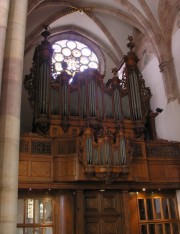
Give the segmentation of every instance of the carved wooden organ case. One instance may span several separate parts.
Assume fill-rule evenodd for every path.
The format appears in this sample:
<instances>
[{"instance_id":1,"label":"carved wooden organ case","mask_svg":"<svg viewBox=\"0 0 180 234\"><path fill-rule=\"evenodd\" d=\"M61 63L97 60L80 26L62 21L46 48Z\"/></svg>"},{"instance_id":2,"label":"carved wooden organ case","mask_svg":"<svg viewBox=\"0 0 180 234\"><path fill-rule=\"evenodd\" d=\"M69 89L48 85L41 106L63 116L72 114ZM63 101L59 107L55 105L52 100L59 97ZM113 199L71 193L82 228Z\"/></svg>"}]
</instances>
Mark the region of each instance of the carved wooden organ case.
<instances>
[{"instance_id":1,"label":"carved wooden organ case","mask_svg":"<svg viewBox=\"0 0 180 234\"><path fill-rule=\"evenodd\" d=\"M130 50L123 60L121 65L124 64L123 74L121 78L117 76L119 68L113 70L113 77L105 84L103 81L104 76L99 73L98 70L88 69L80 73L76 73L71 82L70 81L71 77L66 70L67 66L65 62L62 63L63 71L54 79L52 75L52 66L51 59L53 52L51 45L46 38L50 33L46 30L42 33L45 39L35 49L33 60L33 65L31 69L30 74L25 76L24 84L27 91L28 91L30 104L33 110L33 117L32 132L37 136L46 139L47 137L55 141L64 143L58 145L59 155L75 153L77 157L77 163L81 165L83 169L83 176L79 180L88 178L110 182L119 178L123 178L125 180L129 172L129 167L133 154L138 151L139 142L149 139L154 140L156 137L154 125L154 116L150 108L150 102L151 94L150 89L145 86L144 80L137 66L138 59L133 50L134 45L130 36L128 46Z\"/></svg>"}]
</instances>

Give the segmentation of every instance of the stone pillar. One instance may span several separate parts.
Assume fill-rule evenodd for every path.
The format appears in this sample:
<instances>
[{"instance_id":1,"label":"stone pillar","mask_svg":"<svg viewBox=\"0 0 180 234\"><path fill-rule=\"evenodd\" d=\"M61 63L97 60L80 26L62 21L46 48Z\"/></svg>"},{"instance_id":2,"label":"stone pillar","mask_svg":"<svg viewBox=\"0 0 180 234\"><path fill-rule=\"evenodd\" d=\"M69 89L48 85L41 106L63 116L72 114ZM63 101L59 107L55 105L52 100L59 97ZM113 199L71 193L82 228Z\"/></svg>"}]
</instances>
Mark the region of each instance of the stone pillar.
<instances>
[{"instance_id":1,"label":"stone pillar","mask_svg":"<svg viewBox=\"0 0 180 234\"><path fill-rule=\"evenodd\" d=\"M17 212L18 175L19 149L20 118L21 94L24 51L24 47L26 23L27 6L28 0L12 0L10 3L8 23L5 48L2 81L2 90L0 104L0 234L16 234Z\"/></svg>"},{"instance_id":2,"label":"stone pillar","mask_svg":"<svg viewBox=\"0 0 180 234\"><path fill-rule=\"evenodd\" d=\"M173 59L170 60L165 62L161 62L159 66L162 73L163 80L165 89L166 96L168 101L169 102L173 101L178 98L179 101L179 91L177 78L175 68Z\"/></svg>"},{"instance_id":3,"label":"stone pillar","mask_svg":"<svg viewBox=\"0 0 180 234\"><path fill-rule=\"evenodd\" d=\"M6 34L7 24L8 18L9 6L10 0L0 0L0 98L1 96L1 90L2 74L3 61L4 53L5 42Z\"/></svg>"}]
</instances>

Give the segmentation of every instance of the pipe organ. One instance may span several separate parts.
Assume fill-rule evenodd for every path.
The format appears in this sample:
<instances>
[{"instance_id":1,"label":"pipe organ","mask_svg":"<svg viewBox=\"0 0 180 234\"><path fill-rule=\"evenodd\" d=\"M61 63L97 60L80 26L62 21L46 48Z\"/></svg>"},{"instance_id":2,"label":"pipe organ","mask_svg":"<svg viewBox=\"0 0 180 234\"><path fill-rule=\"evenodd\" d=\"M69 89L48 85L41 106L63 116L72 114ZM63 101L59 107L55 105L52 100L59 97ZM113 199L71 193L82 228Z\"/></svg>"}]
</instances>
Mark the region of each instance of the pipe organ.
<instances>
[{"instance_id":1,"label":"pipe organ","mask_svg":"<svg viewBox=\"0 0 180 234\"><path fill-rule=\"evenodd\" d=\"M53 71L51 59L53 52L51 45L47 38L49 34L46 27L42 35L45 39L35 49L33 60L33 65L30 71L30 74L25 76L24 85L29 94L29 98L30 104L33 109L33 118L32 131L34 135L41 138L46 137L51 138L52 144L56 146L52 151L58 155L66 155L66 152L71 152L76 155L79 167L83 168L79 179L85 180L89 177L94 180L100 179L108 183L114 180L122 178L129 178L131 163L134 153L140 155L145 152L143 144L148 140L156 141L156 135L154 119L158 113L153 113L150 108L150 102L151 94L150 89L145 86L144 80L137 66L138 59L133 50L134 44L131 36L127 45L130 50L123 59L120 67L112 69L113 76L105 84L104 77L95 69L87 69L82 72L76 73L73 78L69 75L66 62L62 61L62 72L55 77ZM122 78L118 76L118 71L123 66Z\"/></svg>"},{"instance_id":2,"label":"pipe organ","mask_svg":"<svg viewBox=\"0 0 180 234\"><path fill-rule=\"evenodd\" d=\"M79 162L84 166L85 174L90 175L96 175L109 173L114 175L127 174L129 170L129 163L131 158L128 151L129 140L134 139L145 139L146 123L150 109L150 98L151 96L150 89L146 87L143 79L137 67L138 58L133 51L134 44L130 36L128 46L130 50L123 60L122 64L125 64L122 77L118 77L118 68L112 70L114 76L105 83L103 82L104 77L95 69L86 69L85 71L77 73L72 77L68 74L66 62L62 62L63 71L55 77L52 76L52 67L51 60L53 52L51 45L47 39L49 33L46 27L42 35L44 39L41 44L36 47L33 59L33 66L29 75L26 75L24 82L25 87L29 93L30 102L33 109L34 118L32 131L36 134L60 138L65 136L74 131L78 140L77 152L79 156Z\"/></svg>"},{"instance_id":3,"label":"pipe organ","mask_svg":"<svg viewBox=\"0 0 180 234\"><path fill-rule=\"evenodd\" d=\"M178 232L179 221L175 218L164 219L160 220L155 217L151 220L144 218L148 213L152 203L154 212L156 208L154 201L160 202L160 199L147 192L147 203L144 203L146 194L140 195L135 191L144 187L151 189L175 188L179 186L180 150L180 143L156 139L155 118L158 113L152 111L150 107L151 91L146 86L143 78L137 66L138 59L133 50L134 44L130 36L128 46L130 50L123 59L119 67L112 69L113 76L105 84L104 77L97 69L87 69L82 72L76 73L73 78L69 75L66 62L62 62L62 72L55 77L53 71L51 60L53 52L51 45L47 39L49 33L46 27L43 33L44 39L41 44L36 47L33 59L33 64L29 75L25 76L24 85L29 95L29 101L33 111L32 132L22 135L20 143L19 180L19 188L33 188L36 196L36 188L44 196L44 189L48 190L47 194L54 193L54 216L49 212L50 220L55 217L53 222L43 224L43 228L49 228L49 233L75 233L82 234L99 233L146 234L151 232L150 226L154 230L168 222L176 225L174 234ZM123 65L122 77L118 77L118 72ZM29 225L20 223L18 228L25 228ZM38 226L35 222L30 228ZM27 198L29 199L30 191L28 191ZM164 194L161 198L163 204ZM172 198L166 196L167 200Z\"/></svg>"}]
</instances>

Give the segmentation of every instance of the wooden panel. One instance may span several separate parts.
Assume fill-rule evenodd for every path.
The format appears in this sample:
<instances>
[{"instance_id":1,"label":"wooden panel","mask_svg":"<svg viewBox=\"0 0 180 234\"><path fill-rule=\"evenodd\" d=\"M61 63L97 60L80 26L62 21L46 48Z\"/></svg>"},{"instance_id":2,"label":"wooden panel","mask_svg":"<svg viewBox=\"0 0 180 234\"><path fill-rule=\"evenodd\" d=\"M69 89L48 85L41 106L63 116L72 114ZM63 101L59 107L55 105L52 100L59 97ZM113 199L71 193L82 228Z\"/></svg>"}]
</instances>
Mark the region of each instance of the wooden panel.
<instances>
[{"instance_id":1,"label":"wooden panel","mask_svg":"<svg viewBox=\"0 0 180 234\"><path fill-rule=\"evenodd\" d=\"M130 171L131 171L130 173L133 179L133 180L140 181L149 181L148 169L147 165L147 161L145 160L136 160L136 161L134 160L130 165Z\"/></svg>"},{"instance_id":2,"label":"wooden panel","mask_svg":"<svg viewBox=\"0 0 180 234\"><path fill-rule=\"evenodd\" d=\"M85 214L88 215L96 213L96 216L100 211L100 209L98 205L100 201L99 202L99 198L97 194L98 193L92 192L90 194L86 195L85 200Z\"/></svg>"},{"instance_id":3,"label":"wooden panel","mask_svg":"<svg viewBox=\"0 0 180 234\"><path fill-rule=\"evenodd\" d=\"M138 209L137 198L136 193L130 193L129 207L130 209L130 218L129 223L131 231L132 234L139 234L139 224L138 226L139 222Z\"/></svg>"},{"instance_id":4,"label":"wooden panel","mask_svg":"<svg viewBox=\"0 0 180 234\"><path fill-rule=\"evenodd\" d=\"M124 234L123 231L124 230L122 226L122 209L121 205L122 199L119 192L115 191L107 191L103 192L95 191L87 191L85 194L85 199L84 197L85 203L85 234L90 234L88 233L96 234L94 233L105 234Z\"/></svg>"},{"instance_id":5,"label":"wooden panel","mask_svg":"<svg viewBox=\"0 0 180 234\"><path fill-rule=\"evenodd\" d=\"M163 165L149 165L149 172L150 180L153 181L160 181L167 176L165 174L165 169Z\"/></svg>"},{"instance_id":6,"label":"wooden panel","mask_svg":"<svg viewBox=\"0 0 180 234\"><path fill-rule=\"evenodd\" d=\"M85 227L85 234L123 234L120 223L120 218L113 217L109 217L99 218L97 217L89 218L90 217L86 218Z\"/></svg>"},{"instance_id":7,"label":"wooden panel","mask_svg":"<svg viewBox=\"0 0 180 234\"><path fill-rule=\"evenodd\" d=\"M102 214L111 215L111 214L114 215L119 215L120 211L120 204L119 195L118 193L107 191L109 192L103 193L102 192L102 197L101 202L102 206L101 210L102 208Z\"/></svg>"},{"instance_id":8,"label":"wooden panel","mask_svg":"<svg viewBox=\"0 0 180 234\"><path fill-rule=\"evenodd\" d=\"M41 181L46 182L52 181L53 175L53 162L52 158L46 157L41 157L34 159L34 157L23 157L28 159L26 160L20 160L19 165L19 181Z\"/></svg>"},{"instance_id":9,"label":"wooden panel","mask_svg":"<svg viewBox=\"0 0 180 234\"><path fill-rule=\"evenodd\" d=\"M100 220L97 219L99 218L87 218L85 224L85 234L99 234L103 233L101 231L101 225Z\"/></svg>"},{"instance_id":10,"label":"wooden panel","mask_svg":"<svg viewBox=\"0 0 180 234\"><path fill-rule=\"evenodd\" d=\"M85 214L88 215L92 214L93 213L97 215L101 214L101 216L106 215L119 215L121 211L120 200L119 193L115 191L107 191L103 192L93 191L87 191L89 192L85 194Z\"/></svg>"},{"instance_id":11,"label":"wooden panel","mask_svg":"<svg viewBox=\"0 0 180 234\"><path fill-rule=\"evenodd\" d=\"M49 162L31 162L31 176L34 177L50 177L51 175L51 163Z\"/></svg>"},{"instance_id":12,"label":"wooden panel","mask_svg":"<svg viewBox=\"0 0 180 234\"><path fill-rule=\"evenodd\" d=\"M130 195L129 191L125 190L127 191L122 191L122 194L120 194L121 205L122 209L121 214L122 219L121 220L121 229L123 234L125 233L127 234L131 234L130 219L131 215L130 208L131 208L130 203ZM133 234L135 234L134 232Z\"/></svg>"},{"instance_id":13,"label":"wooden panel","mask_svg":"<svg viewBox=\"0 0 180 234\"><path fill-rule=\"evenodd\" d=\"M166 176L168 180L170 180L179 182L180 178L180 165L167 165L165 166Z\"/></svg>"},{"instance_id":14,"label":"wooden panel","mask_svg":"<svg viewBox=\"0 0 180 234\"><path fill-rule=\"evenodd\" d=\"M180 174L180 166L179 164L166 164L162 161L163 162L154 162L150 164L149 165L149 173L151 182L161 181L162 182L179 182ZM167 163L167 161L165 162Z\"/></svg>"},{"instance_id":15,"label":"wooden panel","mask_svg":"<svg viewBox=\"0 0 180 234\"><path fill-rule=\"evenodd\" d=\"M76 177L76 161L77 161L75 157L67 157L65 158L57 158L55 159L54 168L54 177L56 181L61 181L61 180L65 181L70 180L74 180Z\"/></svg>"},{"instance_id":16,"label":"wooden panel","mask_svg":"<svg viewBox=\"0 0 180 234\"><path fill-rule=\"evenodd\" d=\"M19 164L19 175L20 177L27 176L28 176L28 162L26 161L20 161Z\"/></svg>"},{"instance_id":17,"label":"wooden panel","mask_svg":"<svg viewBox=\"0 0 180 234\"><path fill-rule=\"evenodd\" d=\"M106 217L108 218L104 217L106 218L102 219L102 233L105 234L125 234L120 230L122 230L120 222L120 218L114 217Z\"/></svg>"}]
</instances>

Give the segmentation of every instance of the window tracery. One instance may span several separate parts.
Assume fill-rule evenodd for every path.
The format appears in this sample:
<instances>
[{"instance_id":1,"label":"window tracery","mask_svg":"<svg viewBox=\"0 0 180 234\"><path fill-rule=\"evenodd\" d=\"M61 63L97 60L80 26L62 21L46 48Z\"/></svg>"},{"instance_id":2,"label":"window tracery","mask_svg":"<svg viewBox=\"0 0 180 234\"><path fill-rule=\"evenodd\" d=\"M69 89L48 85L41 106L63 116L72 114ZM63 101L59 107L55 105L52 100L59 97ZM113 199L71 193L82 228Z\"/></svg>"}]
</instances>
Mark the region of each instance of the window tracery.
<instances>
[{"instance_id":1,"label":"window tracery","mask_svg":"<svg viewBox=\"0 0 180 234\"><path fill-rule=\"evenodd\" d=\"M54 50L54 52L52 58L53 72L53 76L55 79L57 75L63 70L62 63L63 61L67 63L67 71L72 77L77 72L82 72L86 69L89 68L99 69L99 61L95 53L88 46L81 42L74 40L59 40L61 41L56 41L52 46Z\"/></svg>"}]
</instances>

